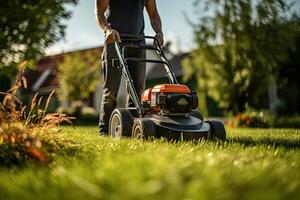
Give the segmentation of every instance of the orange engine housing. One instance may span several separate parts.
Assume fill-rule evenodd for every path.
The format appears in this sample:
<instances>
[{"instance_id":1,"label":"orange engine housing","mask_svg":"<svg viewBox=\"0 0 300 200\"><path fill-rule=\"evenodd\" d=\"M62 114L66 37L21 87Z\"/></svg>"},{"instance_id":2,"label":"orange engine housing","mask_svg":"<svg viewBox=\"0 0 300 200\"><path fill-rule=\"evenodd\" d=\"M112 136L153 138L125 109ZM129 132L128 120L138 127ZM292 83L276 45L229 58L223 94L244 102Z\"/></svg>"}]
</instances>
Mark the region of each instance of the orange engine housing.
<instances>
[{"instance_id":1,"label":"orange engine housing","mask_svg":"<svg viewBox=\"0 0 300 200\"><path fill-rule=\"evenodd\" d=\"M163 85L158 85L153 87L152 92L153 93L179 93L183 94L181 93L187 94L191 93L190 89L185 85L166 84L161 84Z\"/></svg>"},{"instance_id":2,"label":"orange engine housing","mask_svg":"<svg viewBox=\"0 0 300 200\"><path fill-rule=\"evenodd\" d=\"M148 89L146 89L143 93L141 98L142 102L149 101L151 101L151 94L152 88Z\"/></svg>"},{"instance_id":3,"label":"orange engine housing","mask_svg":"<svg viewBox=\"0 0 300 200\"><path fill-rule=\"evenodd\" d=\"M189 113L193 109L197 108L198 103L198 99L196 93L191 91L186 85L172 84L160 84L162 85L157 85L152 88L145 90L142 95L141 99L143 107L146 111L150 111L155 112L161 111L164 113Z\"/></svg>"}]
</instances>

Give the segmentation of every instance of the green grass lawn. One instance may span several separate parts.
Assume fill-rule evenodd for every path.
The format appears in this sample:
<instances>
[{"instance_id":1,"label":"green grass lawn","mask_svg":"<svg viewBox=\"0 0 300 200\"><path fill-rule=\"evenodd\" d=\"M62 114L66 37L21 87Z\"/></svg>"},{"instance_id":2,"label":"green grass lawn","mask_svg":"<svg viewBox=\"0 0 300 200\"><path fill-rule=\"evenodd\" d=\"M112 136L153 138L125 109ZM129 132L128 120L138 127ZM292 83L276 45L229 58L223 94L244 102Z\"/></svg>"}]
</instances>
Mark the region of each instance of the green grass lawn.
<instances>
[{"instance_id":1,"label":"green grass lawn","mask_svg":"<svg viewBox=\"0 0 300 200\"><path fill-rule=\"evenodd\" d=\"M56 154L54 161L48 167L34 166L29 166L21 168L0 168L0 200L17 199L106 199L261 199L300 199L300 130L290 129L228 129L228 139L225 143L214 141L202 141L198 143L170 143L159 140L155 141L142 142L130 139L116 140L106 137L98 137L96 127L77 127L76 129L65 128L59 133L61 138L70 139L77 144L66 147Z\"/></svg>"}]
</instances>

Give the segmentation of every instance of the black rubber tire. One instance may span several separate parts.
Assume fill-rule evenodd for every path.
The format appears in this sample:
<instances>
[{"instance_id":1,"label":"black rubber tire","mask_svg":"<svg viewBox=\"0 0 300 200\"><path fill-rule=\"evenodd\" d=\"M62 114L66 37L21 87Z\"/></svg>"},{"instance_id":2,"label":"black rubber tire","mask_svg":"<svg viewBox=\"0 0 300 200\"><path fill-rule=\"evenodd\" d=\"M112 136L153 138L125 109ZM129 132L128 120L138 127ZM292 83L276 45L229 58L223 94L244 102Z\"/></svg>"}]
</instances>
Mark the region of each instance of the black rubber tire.
<instances>
[{"instance_id":1,"label":"black rubber tire","mask_svg":"<svg viewBox=\"0 0 300 200\"><path fill-rule=\"evenodd\" d=\"M129 113L130 112L132 117L134 118L138 118L139 116L138 112L136 108L128 108Z\"/></svg>"},{"instance_id":2,"label":"black rubber tire","mask_svg":"<svg viewBox=\"0 0 300 200\"><path fill-rule=\"evenodd\" d=\"M192 110L192 113L191 111L190 115L203 121L203 119L204 119L202 114L198 111L196 110Z\"/></svg>"},{"instance_id":3,"label":"black rubber tire","mask_svg":"<svg viewBox=\"0 0 300 200\"><path fill-rule=\"evenodd\" d=\"M142 118L137 118L134 123L133 125L132 132L132 137L138 139L147 139L154 138L156 135L156 130L155 125L150 119Z\"/></svg>"},{"instance_id":4,"label":"black rubber tire","mask_svg":"<svg viewBox=\"0 0 300 200\"><path fill-rule=\"evenodd\" d=\"M119 108L114 110L111 115L109 125L109 129L108 134L113 137L120 137L124 136L129 137L131 136L132 128L134 120L131 114L127 109L123 108ZM120 119L120 127L119 134L116 134L116 130L112 130L113 124L111 123L116 123L113 121L115 117Z\"/></svg>"},{"instance_id":5,"label":"black rubber tire","mask_svg":"<svg viewBox=\"0 0 300 200\"><path fill-rule=\"evenodd\" d=\"M211 132L211 137L213 138L222 139L220 140L225 140L226 138L226 131L224 125L221 121L215 120L208 120L210 121L206 121L210 124Z\"/></svg>"}]
</instances>

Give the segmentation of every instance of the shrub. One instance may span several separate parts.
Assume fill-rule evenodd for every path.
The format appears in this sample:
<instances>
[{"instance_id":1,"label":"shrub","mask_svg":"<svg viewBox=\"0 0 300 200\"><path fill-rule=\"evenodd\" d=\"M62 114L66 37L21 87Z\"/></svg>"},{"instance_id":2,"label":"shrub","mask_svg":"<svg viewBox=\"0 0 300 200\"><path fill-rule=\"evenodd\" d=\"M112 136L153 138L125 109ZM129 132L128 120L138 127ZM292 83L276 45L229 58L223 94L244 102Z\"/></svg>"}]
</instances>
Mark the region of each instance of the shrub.
<instances>
[{"instance_id":1,"label":"shrub","mask_svg":"<svg viewBox=\"0 0 300 200\"><path fill-rule=\"evenodd\" d=\"M271 118L267 111L257 111L253 109L248 108L245 112L241 113L238 114L228 120L227 125L231 127L250 127L261 128L265 128L270 126L270 120Z\"/></svg>"},{"instance_id":2,"label":"shrub","mask_svg":"<svg viewBox=\"0 0 300 200\"><path fill-rule=\"evenodd\" d=\"M270 126L276 128L300 128L300 116L296 116L298 115L294 116L284 116L276 118L273 118L270 123Z\"/></svg>"},{"instance_id":3,"label":"shrub","mask_svg":"<svg viewBox=\"0 0 300 200\"><path fill-rule=\"evenodd\" d=\"M277 128L300 128L300 117L296 115L294 116L280 116L276 117L272 116L266 111L259 111L252 109L248 108L245 112L241 113L229 118L229 119L226 123L227 126L232 127L245 127L264 128L268 127Z\"/></svg>"},{"instance_id":4,"label":"shrub","mask_svg":"<svg viewBox=\"0 0 300 200\"><path fill-rule=\"evenodd\" d=\"M72 123L70 120L73 118L61 113L46 113L50 101L54 91L48 97L44 108L41 108L42 97L38 99L38 93L33 97L28 113L26 108L18 98L16 95L17 90L22 87L26 88L27 84L23 74L26 63L23 63L20 67L15 83L11 89L7 92L1 92L0 94L4 96L3 102L0 105L0 165L12 165L14 164L19 165L28 162L32 162L40 164L45 164L52 160L52 152L59 146L59 142L55 137L54 133L58 131L57 127L63 122Z\"/></svg>"}]
</instances>

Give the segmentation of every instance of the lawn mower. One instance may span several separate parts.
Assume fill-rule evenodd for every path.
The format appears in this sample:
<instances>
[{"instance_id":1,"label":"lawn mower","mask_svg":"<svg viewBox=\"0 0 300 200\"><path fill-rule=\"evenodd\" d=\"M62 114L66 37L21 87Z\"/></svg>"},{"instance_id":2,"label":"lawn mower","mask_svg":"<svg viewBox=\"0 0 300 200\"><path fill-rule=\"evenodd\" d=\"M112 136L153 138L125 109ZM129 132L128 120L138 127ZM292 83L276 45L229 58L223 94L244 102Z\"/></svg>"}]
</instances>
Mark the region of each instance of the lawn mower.
<instances>
[{"instance_id":1,"label":"lawn mower","mask_svg":"<svg viewBox=\"0 0 300 200\"><path fill-rule=\"evenodd\" d=\"M191 91L188 86L179 84L177 80L172 67L165 55L161 46L156 38L151 36L131 35L121 35L121 38L127 41L139 41L143 40L151 42L135 45L124 45L121 47L120 43L115 42L114 46L118 57L113 60L122 71L129 95L130 95L135 107L121 108L116 108L111 114L109 126L109 135L118 138L125 136L141 139L154 138L165 138L173 141L206 139L213 138L226 139L226 132L222 122L215 120L204 121L202 114L197 111L198 104L198 100L196 92ZM138 96L128 69L128 61L133 62L160 63L164 67L169 83L157 85L144 91L141 97ZM125 50L131 48L141 50L150 50L156 52L161 60L155 60L127 57L125 55Z\"/></svg>"}]
</instances>

